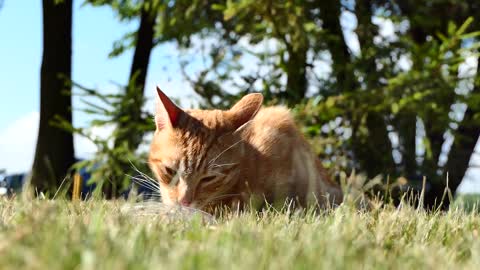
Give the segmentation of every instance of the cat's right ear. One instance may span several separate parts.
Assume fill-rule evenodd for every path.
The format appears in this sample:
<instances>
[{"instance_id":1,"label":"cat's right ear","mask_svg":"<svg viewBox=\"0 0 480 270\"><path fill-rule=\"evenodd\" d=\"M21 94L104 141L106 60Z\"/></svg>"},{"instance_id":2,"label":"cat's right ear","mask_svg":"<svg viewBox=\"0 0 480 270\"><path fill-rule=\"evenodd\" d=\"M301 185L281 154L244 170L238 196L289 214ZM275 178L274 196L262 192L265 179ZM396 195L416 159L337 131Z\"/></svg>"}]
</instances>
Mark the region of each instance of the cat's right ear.
<instances>
[{"instance_id":1,"label":"cat's right ear","mask_svg":"<svg viewBox=\"0 0 480 270\"><path fill-rule=\"evenodd\" d=\"M156 87L159 100L157 100L155 119L157 130L160 130L166 127L176 127L178 123L180 117L184 112L168 98L158 86Z\"/></svg>"},{"instance_id":2,"label":"cat's right ear","mask_svg":"<svg viewBox=\"0 0 480 270\"><path fill-rule=\"evenodd\" d=\"M229 110L226 112L229 116L234 129L238 129L249 121L255 116L262 106L263 98L262 94L258 93L252 93L245 96L239 101Z\"/></svg>"}]
</instances>

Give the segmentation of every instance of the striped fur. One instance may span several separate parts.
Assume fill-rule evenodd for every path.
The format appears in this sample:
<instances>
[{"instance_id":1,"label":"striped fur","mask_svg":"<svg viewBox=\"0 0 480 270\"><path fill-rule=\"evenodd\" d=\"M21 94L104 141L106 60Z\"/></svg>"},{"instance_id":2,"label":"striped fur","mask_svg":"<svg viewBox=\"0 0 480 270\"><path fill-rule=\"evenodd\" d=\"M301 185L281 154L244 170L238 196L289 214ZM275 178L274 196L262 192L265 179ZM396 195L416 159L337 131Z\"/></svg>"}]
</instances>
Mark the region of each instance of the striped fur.
<instances>
[{"instance_id":1,"label":"striped fur","mask_svg":"<svg viewBox=\"0 0 480 270\"><path fill-rule=\"evenodd\" d=\"M264 202L275 204L292 198L297 205L305 206L312 202L324 207L328 203L339 204L342 200L342 192L338 185L330 180L326 172L306 141L296 127L288 109L281 107L271 107L261 108L263 97L259 94L249 94L242 99L228 111L214 110L182 110L164 96L159 103L156 118L158 124L151 147L149 159L151 168L159 182L163 201L168 204L180 204L208 211L222 205L240 207L253 202ZM164 94L158 89L160 95Z\"/></svg>"}]
</instances>

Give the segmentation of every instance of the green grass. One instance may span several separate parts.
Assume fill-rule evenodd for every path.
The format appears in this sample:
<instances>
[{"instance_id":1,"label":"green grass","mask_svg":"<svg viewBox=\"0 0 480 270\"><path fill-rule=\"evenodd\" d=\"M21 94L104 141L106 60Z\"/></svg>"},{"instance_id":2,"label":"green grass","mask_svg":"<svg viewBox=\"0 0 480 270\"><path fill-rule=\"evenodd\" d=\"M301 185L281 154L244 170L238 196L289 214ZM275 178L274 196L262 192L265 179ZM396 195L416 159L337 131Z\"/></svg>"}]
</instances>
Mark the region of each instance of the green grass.
<instances>
[{"instance_id":1,"label":"green grass","mask_svg":"<svg viewBox=\"0 0 480 270\"><path fill-rule=\"evenodd\" d=\"M133 214L121 210L125 203L98 201L79 203L60 201L42 201L0 200L0 268L5 269L413 269L452 269L465 268L476 269L480 263L480 243L479 239L480 215L474 212L468 213L459 210L431 214L407 207L398 210L392 207L364 212L345 206L320 215L300 214L282 214L272 211L258 214L250 212L221 218L216 224L205 224L200 218L168 220L162 216Z\"/></svg>"},{"instance_id":2,"label":"green grass","mask_svg":"<svg viewBox=\"0 0 480 270\"><path fill-rule=\"evenodd\" d=\"M459 196L458 197L454 203L454 207L457 207L462 208L468 211L479 211L478 206L479 204L480 206L480 195L478 194L463 194Z\"/></svg>"}]
</instances>

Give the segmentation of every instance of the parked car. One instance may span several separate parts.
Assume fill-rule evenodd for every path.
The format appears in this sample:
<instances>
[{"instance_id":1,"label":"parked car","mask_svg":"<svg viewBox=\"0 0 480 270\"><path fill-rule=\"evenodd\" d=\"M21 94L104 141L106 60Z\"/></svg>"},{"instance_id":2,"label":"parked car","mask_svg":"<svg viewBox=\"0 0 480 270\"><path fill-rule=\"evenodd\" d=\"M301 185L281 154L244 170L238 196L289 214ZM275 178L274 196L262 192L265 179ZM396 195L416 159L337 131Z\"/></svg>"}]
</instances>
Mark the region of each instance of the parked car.
<instances>
[{"instance_id":1,"label":"parked car","mask_svg":"<svg viewBox=\"0 0 480 270\"><path fill-rule=\"evenodd\" d=\"M96 187L96 183L90 183L89 181L91 178L91 171L87 170L87 168L83 167L74 173L73 178L72 193L72 197L75 198L84 200L88 198L93 192ZM28 173L16 173L18 174L5 175L2 177L0 177L0 196L10 196L17 194L21 192L26 180ZM144 185L140 185L132 183L128 189L122 193L123 198L127 198L128 197L133 187L135 187L137 191L137 194L141 194L144 200L149 200L153 199L158 198L158 191L153 191ZM95 167L92 169L95 170Z\"/></svg>"},{"instance_id":2,"label":"parked car","mask_svg":"<svg viewBox=\"0 0 480 270\"><path fill-rule=\"evenodd\" d=\"M73 198L80 198L84 200L90 196L93 192L96 187L96 183L90 183L91 176L91 172L84 167L79 170L74 176L73 193ZM133 180L127 190L120 195L126 199L129 195L132 189L135 188L137 194L142 196L143 200L152 200L158 198L158 191L154 191L146 185L141 185L136 183ZM95 170L95 165L94 167L90 170Z\"/></svg>"},{"instance_id":3,"label":"parked car","mask_svg":"<svg viewBox=\"0 0 480 270\"><path fill-rule=\"evenodd\" d=\"M4 176L3 179L0 179L0 195L6 196L10 196L21 191L26 180L27 174L25 173L16 173L18 174L13 174Z\"/></svg>"}]
</instances>

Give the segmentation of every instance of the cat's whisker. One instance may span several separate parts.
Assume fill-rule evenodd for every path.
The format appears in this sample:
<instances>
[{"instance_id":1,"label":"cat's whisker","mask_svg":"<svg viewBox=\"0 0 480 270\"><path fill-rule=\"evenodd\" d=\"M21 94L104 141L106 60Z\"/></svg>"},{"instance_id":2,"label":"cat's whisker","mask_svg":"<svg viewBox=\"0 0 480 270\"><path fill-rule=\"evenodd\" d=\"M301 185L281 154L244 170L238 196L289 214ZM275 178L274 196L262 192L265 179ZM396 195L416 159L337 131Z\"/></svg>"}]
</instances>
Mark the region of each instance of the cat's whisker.
<instances>
[{"instance_id":1,"label":"cat's whisker","mask_svg":"<svg viewBox=\"0 0 480 270\"><path fill-rule=\"evenodd\" d=\"M153 178L141 172L139 172L141 176L148 180L156 183L156 179Z\"/></svg>"},{"instance_id":2,"label":"cat's whisker","mask_svg":"<svg viewBox=\"0 0 480 270\"><path fill-rule=\"evenodd\" d=\"M137 184L142 187L146 188L148 192L144 193L140 193L143 194L143 199L146 200L159 201L157 200L162 199L160 188L156 182L152 182L152 181L137 177L132 177L133 182Z\"/></svg>"},{"instance_id":3,"label":"cat's whisker","mask_svg":"<svg viewBox=\"0 0 480 270\"><path fill-rule=\"evenodd\" d=\"M133 169L142 176L153 181L157 181L156 180L146 174L142 172L138 169L137 169L135 165L130 161L130 163Z\"/></svg>"},{"instance_id":4,"label":"cat's whisker","mask_svg":"<svg viewBox=\"0 0 480 270\"><path fill-rule=\"evenodd\" d=\"M144 175L139 175L133 176L127 175L133 178L135 178L139 180L146 181L156 182L155 179L149 177Z\"/></svg>"},{"instance_id":5,"label":"cat's whisker","mask_svg":"<svg viewBox=\"0 0 480 270\"><path fill-rule=\"evenodd\" d=\"M159 184L152 180L148 178L147 179L133 176L130 176L133 181L139 185L148 189L159 193L160 192L160 188Z\"/></svg>"},{"instance_id":6,"label":"cat's whisker","mask_svg":"<svg viewBox=\"0 0 480 270\"><path fill-rule=\"evenodd\" d=\"M133 166L136 171L141 175L133 177L132 176L132 180L139 185L154 193L148 194L149 199L150 198L162 199L161 193L161 189L160 184L156 180L149 176L136 169L135 166Z\"/></svg>"},{"instance_id":7,"label":"cat's whisker","mask_svg":"<svg viewBox=\"0 0 480 270\"><path fill-rule=\"evenodd\" d=\"M144 201L150 201L150 199L160 199L163 197L159 194L153 193L155 194L148 194L148 199L144 199ZM151 201L155 201L157 200L153 200Z\"/></svg>"},{"instance_id":8,"label":"cat's whisker","mask_svg":"<svg viewBox=\"0 0 480 270\"><path fill-rule=\"evenodd\" d=\"M149 189L147 190L152 191L156 193L160 194L160 192L159 188L155 187L156 186L151 186L147 184L143 183L138 183L138 182L136 183L143 187Z\"/></svg>"},{"instance_id":9,"label":"cat's whisker","mask_svg":"<svg viewBox=\"0 0 480 270\"><path fill-rule=\"evenodd\" d=\"M134 180L141 182L147 183L155 186L159 187L159 184L154 180L150 178L145 178L138 176L133 176L127 175L130 177Z\"/></svg>"},{"instance_id":10,"label":"cat's whisker","mask_svg":"<svg viewBox=\"0 0 480 270\"><path fill-rule=\"evenodd\" d=\"M158 192L158 193L160 192L159 188L154 186L143 183L141 184L140 185L146 188L151 191Z\"/></svg>"},{"instance_id":11,"label":"cat's whisker","mask_svg":"<svg viewBox=\"0 0 480 270\"><path fill-rule=\"evenodd\" d=\"M231 163L217 164L211 164L209 167L210 169L223 167L226 166L230 166L237 165L240 163L236 162L235 163Z\"/></svg>"},{"instance_id":12,"label":"cat's whisker","mask_svg":"<svg viewBox=\"0 0 480 270\"><path fill-rule=\"evenodd\" d=\"M214 158L208 162L209 165L213 163L221 156L226 152L237 145L238 144L242 142L244 140L239 140L228 147L221 152Z\"/></svg>"},{"instance_id":13,"label":"cat's whisker","mask_svg":"<svg viewBox=\"0 0 480 270\"><path fill-rule=\"evenodd\" d=\"M131 165L134 170L138 173L139 173L139 176L130 176L136 183L148 189L157 193L160 193L160 186L156 180L144 173L137 169L135 165L131 162L130 163ZM142 177L144 178L140 178L140 176Z\"/></svg>"},{"instance_id":14,"label":"cat's whisker","mask_svg":"<svg viewBox=\"0 0 480 270\"><path fill-rule=\"evenodd\" d=\"M141 185L146 188L150 191L152 191L158 193L160 192L159 189L153 186L149 186L144 184Z\"/></svg>"},{"instance_id":15,"label":"cat's whisker","mask_svg":"<svg viewBox=\"0 0 480 270\"><path fill-rule=\"evenodd\" d=\"M213 110L192 110L184 111L171 101L158 87L157 90L160 102L156 117L156 129L150 151L148 163L157 180L153 179L132 166L141 175L133 179L142 185L156 191L160 190L169 210L195 210L202 209L207 212L218 206L234 207L237 202L239 209L248 203L249 199L262 198L271 203L284 197L294 197L306 205L314 199L331 194L340 199L333 200L329 198L325 200L340 203L342 199L342 189L333 182L312 149L299 130L289 110L284 107L276 107L262 108L262 94L248 94L227 111ZM174 132L169 132L168 126L180 127ZM224 133L235 128L234 133ZM181 204L190 205L182 208Z\"/></svg>"}]
</instances>

